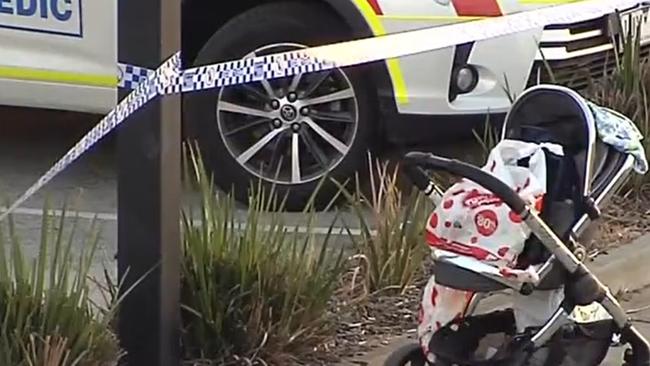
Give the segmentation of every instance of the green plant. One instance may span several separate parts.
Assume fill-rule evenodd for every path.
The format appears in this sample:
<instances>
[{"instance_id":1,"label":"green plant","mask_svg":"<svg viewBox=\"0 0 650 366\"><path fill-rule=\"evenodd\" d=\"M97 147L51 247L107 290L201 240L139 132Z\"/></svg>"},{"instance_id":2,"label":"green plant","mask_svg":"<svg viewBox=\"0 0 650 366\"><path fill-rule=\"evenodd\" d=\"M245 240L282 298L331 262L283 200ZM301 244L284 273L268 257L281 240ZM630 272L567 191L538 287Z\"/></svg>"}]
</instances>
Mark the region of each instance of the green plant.
<instances>
[{"instance_id":1,"label":"green plant","mask_svg":"<svg viewBox=\"0 0 650 366\"><path fill-rule=\"evenodd\" d=\"M38 252L35 258L26 258L23 245L18 237L13 217L9 215L6 222L0 223L0 317L0 364L22 366L94 366L115 365L121 355L117 339L110 326L116 310L118 301L111 302L104 308L98 307L91 298L91 288L89 278L91 266L94 261L99 237L95 220L91 225L79 248L77 243L78 220L74 221L67 235L66 216L65 209L57 225L53 225L53 215L44 208ZM78 249L78 255L73 254Z\"/></svg>"},{"instance_id":2,"label":"green plant","mask_svg":"<svg viewBox=\"0 0 650 366\"><path fill-rule=\"evenodd\" d=\"M343 269L343 248L331 249L329 232L320 242L314 234L302 235L285 228L281 211L282 203L273 192L264 193L260 187L250 198L244 222L239 222L234 199L230 196L214 194L213 180L206 174L200 155L191 147L186 171L198 185L201 197L196 212L192 207L183 211L182 316L184 330L182 336L185 359L193 363L223 365L238 359L276 364L287 364L290 359L305 353L332 334L327 309ZM309 210L307 227L313 227L313 214Z\"/></svg>"},{"instance_id":3,"label":"green plant","mask_svg":"<svg viewBox=\"0 0 650 366\"><path fill-rule=\"evenodd\" d=\"M421 269L426 250L424 244L424 229L426 220L431 210L428 199L420 192L415 190L405 199L397 184L399 167L395 166L391 171L387 162L374 161L369 157L370 181L370 198L363 193L357 177L356 192L352 193L341 188L361 226L360 235L355 235L348 229L349 235L358 253L357 258L362 258L365 265L365 282L369 292L392 290L403 292L414 280Z\"/></svg>"},{"instance_id":4,"label":"green plant","mask_svg":"<svg viewBox=\"0 0 650 366\"><path fill-rule=\"evenodd\" d=\"M476 141L479 145L481 150L480 161L474 163L477 165L482 166L486 162L490 152L498 143L500 139L498 130L490 123L490 116L488 112L482 131L482 134L480 134L475 130L471 131Z\"/></svg>"},{"instance_id":5,"label":"green plant","mask_svg":"<svg viewBox=\"0 0 650 366\"><path fill-rule=\"evenodd\" d=\"M604 69L604 77L597 79L590 78L588 87L583 94L588 99L599 105L613 109L629 117L637 126L645 138L643 143L647 153L650 148L650 115L648 109L648 89L650 85L650 65L647 58L642 57L640 45L640 28L627 30L627 37L623 40L621 55L615 54L616 58L613 69ZM630 184L626 188L634 193L638 193L643 185L647 182L648 177L634 175Z\"/></svg>"}]
</instances>

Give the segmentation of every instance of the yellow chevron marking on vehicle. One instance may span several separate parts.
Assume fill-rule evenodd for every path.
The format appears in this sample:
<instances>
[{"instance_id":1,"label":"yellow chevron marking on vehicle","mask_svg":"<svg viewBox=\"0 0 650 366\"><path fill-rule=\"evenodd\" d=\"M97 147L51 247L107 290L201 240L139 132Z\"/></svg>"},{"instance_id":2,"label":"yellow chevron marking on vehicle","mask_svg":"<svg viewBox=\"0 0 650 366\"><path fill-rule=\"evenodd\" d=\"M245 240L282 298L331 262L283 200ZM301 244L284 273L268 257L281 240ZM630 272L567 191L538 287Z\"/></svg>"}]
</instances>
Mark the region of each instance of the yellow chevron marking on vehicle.
<instances>
[{"instance_id":1,"label":"yellow chevron marking on vehicle","mask_svg":"<svg viewBox=\"0 0 650 366\"><path fill-rule=\"evenodd\" d=\"M398 59L388 59L386 60L389 73L392 80L396 98L399 104L406 104L409 102L408 93L406 85L399 61ZM355 3L368 23L375 37L376 36L381 36L387 34L379 18L366 0L354 0Z\"/></svg>"},{"instance_id":2,"label":"yellow chevron marking on vehicle","mask_svg":"<svg viewBox=\"0 0 650 366\"><path fill-rule=\"evenodd\" d=\"M17 80L32 81L38 81L64 84L90 86L113 88L117 87L118 81L117 75L103 75L58 71L8 66L0 66L0 78Z\"/></svg>"}]
</instances>

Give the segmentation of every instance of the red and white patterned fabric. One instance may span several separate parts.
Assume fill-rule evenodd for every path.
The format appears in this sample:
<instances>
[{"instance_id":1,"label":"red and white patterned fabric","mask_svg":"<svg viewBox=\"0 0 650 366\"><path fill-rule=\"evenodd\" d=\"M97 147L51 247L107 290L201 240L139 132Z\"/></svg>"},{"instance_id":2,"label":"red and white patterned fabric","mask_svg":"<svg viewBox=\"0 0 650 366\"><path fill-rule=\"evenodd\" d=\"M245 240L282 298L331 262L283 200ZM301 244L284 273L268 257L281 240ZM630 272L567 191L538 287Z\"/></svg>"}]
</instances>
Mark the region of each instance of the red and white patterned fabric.
<instances>
[{"instance_id":1,"label":"red and white patterned fabric","mask_svg":"<svg viewBox=\"0 0 650 366\"><path fill-rule=\"evenodd\" d=\"M429 362L435 364L435 356L428 348L432 337L435 332L447 324L457 319L464 317L473 294L472 292L463 291L450 288L436 284L434 277L431 277L428 282L424 290L419 311L419 324L417 329L420 345Z\"/></svg>"},{"instance_id":2,"label":"red and white patterned fabric","mask_svg":"<svg viewBox=\"0 0 650 366\"><path fill-rule=\"evenodd\" d=\"M525 240L529 237L530 231L520 217L492 193L476 183L463 179L445 192L439 205L430 216L426 229L426 241L434 252L442 251L472 258L497 267L502 276L517 280L531 280L531 269L520 270L514 269L518 255L522 252ZM547 148L555 154L563 155L560 145L548 144L541 145L514 140L503 140L491 151L486 164L482 169L489 172L514 189L526 201L534 205L537 210L541 210L542 200L546 190L546 163L543 148ZM425 288L421 303L418 335L422 346L430 361L434 363L434 355L429 352L427 348L432 335L439 329L458 317L464 316L473 293L449 288L437 284L432 276ZM528 157L528 167L517 166L517 161Z\"/></svg>"}]
</instances>

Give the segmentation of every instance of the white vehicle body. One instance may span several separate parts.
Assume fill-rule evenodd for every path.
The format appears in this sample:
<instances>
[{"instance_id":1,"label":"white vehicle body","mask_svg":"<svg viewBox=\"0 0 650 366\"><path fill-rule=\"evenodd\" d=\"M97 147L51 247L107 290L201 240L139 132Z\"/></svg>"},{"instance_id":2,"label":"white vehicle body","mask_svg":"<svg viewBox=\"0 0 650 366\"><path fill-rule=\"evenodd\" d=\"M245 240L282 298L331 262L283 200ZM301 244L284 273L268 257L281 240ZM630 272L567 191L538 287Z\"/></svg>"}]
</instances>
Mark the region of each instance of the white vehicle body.
<instances>
[{"instance_id":1,"label":"white vehicle body","mask_svg":"<svg viewBox=\"0 0 650 366\"><path fill-rule=\"evenodd\" d=\"M61 0L0 0L0 104L90 112L107 112L115 105L117 96L117 1ZM529 82L534 62L541 60L537 41L559 43L582 39L603 37L604 29L592 29L587 32L573 33L568 29L536 30L479 42L473 46L467 62L476 66L480 76L479 85L469 93L460 95L453 101L448 100L450 78L454 49L449 48L387 61L397 110L401 113L435 115L484 113L488 108L492 112L506 112L510 102L503 90L505 76L512 93L519 93ZM438 26L455 22L477 19L482 15L465 15L457 10L457 3L466 3L472 0L347 0L354 3L375 35ZM499 7L499 14L508 14L566 2L566 0L549 1L539 0L478 0L480 6L472 12L481 14L481 7L489 13L492 2ZM611 43L601 43L575 51L567 51L566 47L556 46L543 49L547 61L562 60L602 53L614 47Z\"/></svg>"},{"instance_id":2,"label":"white vehicle body","mask_svg":"<svg viewBox=\"0 0 650 366\"><path fill-rule=\"evenodd\" d=\"M117 98L117 0L1 0L0 5L0 104L7 105L102 113L109 111L115 105Z\"/></svg>"},{"instance_id":3,"label":"white vehicle body","mask_svg":"<svg viewBox=\"0 0 650 366\"><path fill-rule=\"evenodd\" d=\"M476 88L468 93L460 95L452 101L448 100L454 48L451 47L433 52L405 57L388 62L398 113L436 115L485 113L487 108L496 113L507 111L511 102L504 93L505 78L511 94L519 95L534 77L534 64L543 61L542 55L550 63L601 55L613 49L613 44L607 34L608 23L595 19L593 24L557 27L553 29L538 29L478 42L472 48L466 62L478 68L480 81ZM370 19L375 34L390 33L436 26L463 21L469 21L487 16L499 16L573 1L512 0L369 0L371 10L367 9L366 0L355 0L355 4ZM643 27L642 44L646 44L650 37L650 27ZM575 50L571 50L571 43L578 41L586 43Z\"/></svg>"},{"instance_id":4,"label":"white vehicle body","mask_svg":"<svg viewBox=\"0 0 650 366\"><path fill-rule=\"evenodd\" d=\"M398 146L447 139L452 129L467 132L479 121L484 123L486 114L503 116L510 106L512 97L519 95L527 86L551 80L541 59L548 61L558 83L578 87L585 85L589 76L601 76L605 66L614 63L613 56L621 30L619 18L609 15L577 24L547 27L347 69L296 76L292 81L273 80L190 94L184 99L184 137L198 140L209 167L218 173L217 185L226 190L248 186L251 179L261 178L265 184L279 184L279 195L292 191L287 207L299 210L327 172L333 178L348 179L365 165L366 152L383 140ZM202 0L183 0L183 55L186 65L205 65L292 45L302 47L321 44L332 39L341 40L375 36L511 14L579 0L246 0L223 2ZM118 92L118 0L0 0L0 104L7 105L107 114L116 104ZM642 27L643 55L647 56L650 27ZM636 11L634 22L648 23L647 13ZM237 198L246 201L248 193L240 188Z\"/></svg>"}]
</instances>

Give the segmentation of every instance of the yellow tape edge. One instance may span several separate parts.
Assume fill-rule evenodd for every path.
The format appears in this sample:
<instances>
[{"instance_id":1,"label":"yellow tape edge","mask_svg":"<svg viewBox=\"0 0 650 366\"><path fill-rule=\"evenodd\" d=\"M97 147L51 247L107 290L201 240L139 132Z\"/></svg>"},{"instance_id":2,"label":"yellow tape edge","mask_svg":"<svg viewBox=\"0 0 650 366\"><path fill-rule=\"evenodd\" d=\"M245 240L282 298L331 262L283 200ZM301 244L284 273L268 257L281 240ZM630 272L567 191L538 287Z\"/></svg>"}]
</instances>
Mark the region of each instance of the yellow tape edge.
<instances>
[{"instance_id":1,"label":"yellow tape edge","mask_svg":"<svg viewBox=\"0 0 650 366\"><path fill-rule=\"evenodd\" d=\"M406 85L399 61L398 59L388 59L387 62L388 71L392 81L395 95L398 104L407 104L409 101L408 93ZM375 37L376 36L381 36L387 34L379 18L366 0L354 0L357 6L368 23Z\"/></svg>"},{"instance_id":2,"label":"yellow tape edge","mask_svg":"<svg viewBox=\"0 0 650 366\"><path fill-rule=\"evenodd\" d=\"M118 75L103 75L67 72L38 69L6 66L0 66L0 78L27 81L37 81L64 84L115 88L118 84Z\"/></svg>"}]
</instances>

